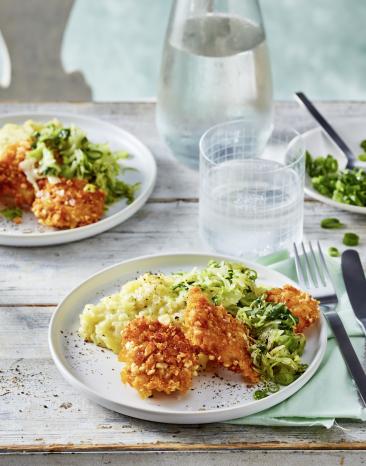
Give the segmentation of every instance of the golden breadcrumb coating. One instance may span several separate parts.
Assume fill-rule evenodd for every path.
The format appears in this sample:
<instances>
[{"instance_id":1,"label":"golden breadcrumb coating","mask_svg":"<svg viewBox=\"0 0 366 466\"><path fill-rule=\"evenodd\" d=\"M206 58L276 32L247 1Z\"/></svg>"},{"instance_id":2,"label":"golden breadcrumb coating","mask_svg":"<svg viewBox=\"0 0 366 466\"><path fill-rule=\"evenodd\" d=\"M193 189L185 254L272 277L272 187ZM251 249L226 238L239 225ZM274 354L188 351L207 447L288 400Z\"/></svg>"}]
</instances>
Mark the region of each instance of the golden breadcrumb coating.
<instances>
[{"instance_id":1,"label":"golden breadcrumb coating","mask_svg":"<svg viewBox=\"0 0 366 466\"><path fill-rule=\"evenodd\" d=\"M40 189L36 194L36 198L32 207L32 211L40 223L54 228L63 229L75 228L97 222L102 216L104 212L105 200L105 193L100 190L89 191L85 189L87 181L80 179L63 179L59 182L54 184L44 180L39 183Z\"/></svg>"},{"instance_id":2,"label":"golden breadcrumb coating","mask_svg":"<svg viewBox=\"0 0 366 466\"><path fill-rule=\"evenodd\" d=\"M7 149L0 157L0 204L6 207L17 207L26 210L30 209L34 200L35 193L33 186L28 182L24 172L19 168L19 163L23 161L26 153L29 149L29 143L25 142L22 143L9 145Z\"/></svg>"},{"instance_id":3,"label":"golden breadcrumb coating","mask_svg":"<svg viewBox=\"0 0 366 466\"><path fill-rule=\"evenodd\" d=\"M127 383L137 390L142 398L150 397L155 391L168 394L178 391L184 393L192 386L192 377L197 374L198 367L197 356L181 329L170 324L168 325L142 317L131 321L122 332L122 348L118 358L126 364L122 370L121 375L123 383Z\"/></svg>"},{"instance_id":4,"label":"golden breadcrumb coating","mask_svg":"<svg viewBox=\"0 0 366 466\"><path fill-rule=\"evenodd\" d=\"M241 373L246 381L250 383L256 383L259 379L258 373L253 369L251 357L248 350L247 336L245 326L231 315L227 311L223 306L215 306L210 303L200 288L195 287L190 290L188 294L187 305L184 315L184 326L185 333L190 342L201 351L208 356L209 360L219 364L233 371Z\"/></svg>"},{"instance_id":5,"label":"golden breadcrumb coating","mask_svg":"<svg viewBox=\"0 0 366 466\"><path fill-rule=\"evenodd\" d=\"M290 285L286 285L282 288L273 288L266 292L266 301L285 304L293 315L299 319L299 321L296 327L296 332L300 333L319 319L320 315L319 306L319 302L313 298L307 293L296 288Z\"/></svg>"}]
</instances>

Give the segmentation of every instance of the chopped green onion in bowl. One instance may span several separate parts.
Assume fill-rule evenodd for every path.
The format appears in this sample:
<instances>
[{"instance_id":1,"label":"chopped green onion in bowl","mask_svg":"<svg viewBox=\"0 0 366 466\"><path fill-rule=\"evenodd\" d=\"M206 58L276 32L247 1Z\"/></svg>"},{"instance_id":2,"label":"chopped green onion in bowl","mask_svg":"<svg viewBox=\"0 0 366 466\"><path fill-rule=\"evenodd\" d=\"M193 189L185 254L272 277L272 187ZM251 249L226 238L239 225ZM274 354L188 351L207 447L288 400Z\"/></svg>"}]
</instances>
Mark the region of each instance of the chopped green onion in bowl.
<instances>
[{"instance_id":1,"label":"chopped green onion in bowl","mask_svg":"<svg viewBox=\"0 0 366 466\"><path fill-rule=\"evenodd\" d=\"M306 171L311 180L313 188L321 194L332 199L337 202L350 205L366 207L366 173L362 168L358 168L339 170L337 161L333 156L329 155L322 157L313 158L309 152L306 152Z\"/></svg>"},{"instance_id":2,"label":"chopped green onion in bowl","mask_svg":"<svg viewBox=\"0 0 366 466\"><path fill-rule=\"evenodd\" d=\"M306 170L310 177L315 177L325 175L332 173L336 173L338 170L338 162L333 156L329 155L325 157L321 157L313 158L310 153L311 152L306 151Z\"/></svg>"}]
</instances>

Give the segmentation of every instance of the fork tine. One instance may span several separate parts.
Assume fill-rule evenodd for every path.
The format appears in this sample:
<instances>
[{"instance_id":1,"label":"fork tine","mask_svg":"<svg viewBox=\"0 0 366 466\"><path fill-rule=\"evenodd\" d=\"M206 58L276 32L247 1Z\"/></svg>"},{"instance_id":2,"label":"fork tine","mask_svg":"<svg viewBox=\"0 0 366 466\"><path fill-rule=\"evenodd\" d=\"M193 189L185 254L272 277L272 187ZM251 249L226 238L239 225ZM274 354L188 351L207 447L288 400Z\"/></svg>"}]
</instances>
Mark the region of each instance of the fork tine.
<instances>
[{"instance_id":1,"label":"fork tine","mask_svg":"<svg viewBox=\"0 0 366 466\"><path fill-rule=\"evenodd\" d=\"M315 273L320 280L325 287L326 285L326 281L324 277L315 254L311 241L309 241L309 246L311 254L313 260Z\"/></svg>"},{"instance_id":2,"label":"fork tine","mask_svg":"<svg viewBox=\"0 0 366 466\"><path fill-rule=\"evenodd\" d=\"M305 261L307 268L307 273L309 278L310 276L309 283L311 279L313 283L313 284L317 289L318 285L318 284L316 276L313 275L313 272L310 264L309 257L305 249L304 242L301 243L304 259L305 257Z\"/></svg>"},{"instance_id":3,"label":"fork tine","mask_svg":"<svg viewBox=\"0 0 366 466\"><path fill-rule=\"evenodd\" d=\"M317 243L320 259L324 269L327 276L331 282L332 284L333 282L333 280L331 276L327 265L321 248L319 240Z\"/></svg>"},{"instance_id":4,"label":"fork tine","mask_svg":"<svg viewBox=\"0 0 366 466\"><path fill-rule=\"evenodd\" d=\"M308 288L309 284L307 276L305 277L304 271L298 252L297 248L296 243L293 243L294 252L295 258L295 262L297 274L300 284Z\"/></svg>"}]
</instances>

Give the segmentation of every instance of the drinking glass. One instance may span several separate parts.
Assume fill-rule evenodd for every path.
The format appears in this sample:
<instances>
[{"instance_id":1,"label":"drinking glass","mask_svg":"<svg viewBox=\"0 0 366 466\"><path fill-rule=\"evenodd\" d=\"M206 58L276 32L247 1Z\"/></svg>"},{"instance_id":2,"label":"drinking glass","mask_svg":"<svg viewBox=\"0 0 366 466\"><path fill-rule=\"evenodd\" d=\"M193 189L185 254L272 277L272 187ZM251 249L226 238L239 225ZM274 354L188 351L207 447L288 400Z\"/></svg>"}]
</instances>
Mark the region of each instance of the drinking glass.
<instances>
[{"instance_id":1,"label":"drinking glass","mask_svg":"<svg viewBox=\"0 0 366 466\"><path fill-rule=\"evenodd\" d=\"M256 127L246 120L239 120L214 126L203 135L200 142L200 187L199 216L200 234L204 241L215 250L221 253L252 259L291 247L293 243L301 241L303 226L303 209L305 160L303 140L296 131L287 127L276 127L266 143L258 134Z\"/></svg>"},{"instance_id":2,"label":"drinking glass","mask_svg":"<svg viewBox=\"0 0 366 466\"><path fill-rule=\"evenodd\" d=\"M200 138L205 131L215 124L246 117L256 120L257 130L266 138L269 133L272 122L272 82L270 64L261 13L257 0L174 0L170 20L166 36L161 68L157 105L157 123L159 132L178 160L194 168L198 168L199 160L199 151L198 146Z\"/></svg>"}]
</instances>

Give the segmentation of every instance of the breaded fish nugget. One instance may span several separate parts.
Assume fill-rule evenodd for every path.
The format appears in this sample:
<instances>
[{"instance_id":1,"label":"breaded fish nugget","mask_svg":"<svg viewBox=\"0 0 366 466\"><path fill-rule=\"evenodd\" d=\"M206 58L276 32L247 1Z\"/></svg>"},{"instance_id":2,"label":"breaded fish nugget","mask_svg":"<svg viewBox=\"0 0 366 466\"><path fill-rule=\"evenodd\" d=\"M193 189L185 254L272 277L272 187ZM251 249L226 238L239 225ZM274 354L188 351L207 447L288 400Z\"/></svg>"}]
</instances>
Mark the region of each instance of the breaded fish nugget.
<instances>
[{"instance_id":1,"label":"breaded fish nugget","mask_svg":"<svg viewBox=\"0 0 366 466\"><path fill-rule=\"evenodd\" d=\"M34 187L28 181L24 173L18 165L24 160L27 150L29 150L29 144L25 142L20 144L14 144L10 145L5 152L0 155L0 202L3 206L10 207L17 207L26 210L30 209L34 200L35 194Z\"/></svg>"},{"instance_id":2,"label":"breaded fish nugget","mask_svg":"<svg viewBox=\"0 0 366 466\"><path fill-rule=\"evenodd\" d=\"M210 360L236 372L240 372L245 380L250 383L258 382L259 376L257 372L253 369L251 357L248 349L246 329L244 325L236 319L222 306L215 306L210 303L200 288L194 287L188 293L187 306L184 315L184 326L185 333L190 342L201 351L208 356Z\"/></svg>"},{"instance_id":3,"label":"breaded fish nugget","mask_svg":"<svg viewBox=\"0 0 366 466\"><path fill-rule=\"evenodd\" d=\"M102 216L104 212L105 200L105 194L103 191L96 189L92 191L86 189L87 181L80 179L63 179L59 182L54 184L47 181L40 181L40 189L36 194L36 198L32 207L32 211L41 224L60 229L68 229L90 224L97 222Z\"/></svg>"},{"instance_id":4,"label":"breaded fish nugget","mask_svg":"<svg viewBox=\"0 0 366 466\"><path fill-rule=\"evenodd\" d=\"M317 321L320 317L319 302L313 298L307 293L296 288L291 285L286 285L281 288L273 288L266 292L266 301L285 304L292 314L299 319L299 321L296 327L296 331L300 333L305 329Z\"/></svg>"},{"instance_id":5,"label":"breaded fish nugget","mask_svg":"<svg viewBox=\"0 0 366 466\"><path fill-rule=\"evenodd\" d=\"M121 373L122 382L127 383L137 390L142 398L150 397L154 392L163 392L168 394L178 391L184 393L192 386L192 377L197 374L198 366L197 357L191 345L180 328L170 324L166 325L156 321L152 321L143 317L132 320L122 332L122 345L119 360L126 363Z\"/></svg>"}]
</instances>

